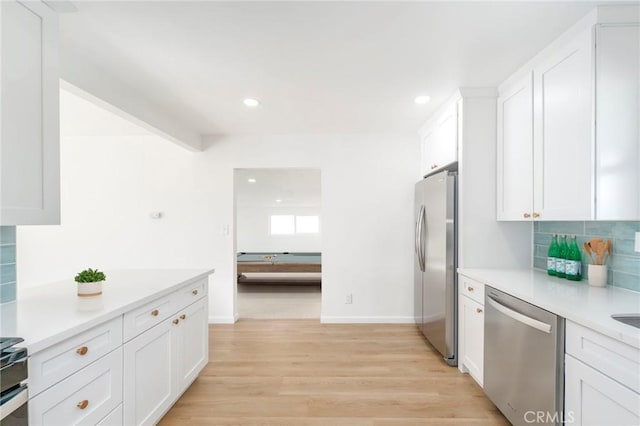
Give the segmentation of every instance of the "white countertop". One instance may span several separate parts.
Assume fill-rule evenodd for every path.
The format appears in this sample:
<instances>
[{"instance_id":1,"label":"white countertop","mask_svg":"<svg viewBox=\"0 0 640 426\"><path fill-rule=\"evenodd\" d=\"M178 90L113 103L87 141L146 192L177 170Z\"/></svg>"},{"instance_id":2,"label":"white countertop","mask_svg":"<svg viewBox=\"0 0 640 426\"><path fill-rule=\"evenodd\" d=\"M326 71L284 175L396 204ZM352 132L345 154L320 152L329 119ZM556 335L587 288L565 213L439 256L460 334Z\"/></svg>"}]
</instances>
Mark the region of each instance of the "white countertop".
<instances>
[{"instance_id":1,"label":"white countertop","mask_svg":"<svg viewBox=\"0 0 640 426\"><path fill-rule=\"evenodd\" d=\"M611 318L611 314L625 314L640 313L640 294L632 291L608 286L602 288L589 286L586 281L574 282L564 279L548 276L545 272L528 269L483 269L459 268L458 272L467 277L507 293L574 322L597 331L640 349L640 329L619 322Z\"/></svg>"},{"instance_id":2,"label":"white countertop","mask_svg":"<svg viewBox=\"0 0 640 426\"><path fill-rule=\"evenodd\" d=\"M19 290L17 301L0 305L0 336L9 337L22 337L26 341L19 346L26 346L31 355L53 344L130 310L145 303L169 293L186 284L204 278L213 273L214 269L198 269L196 270L120 270L104 271L107 278L103 286L103 295L83 298L76 295L76 284L72 278L67 280Z\"/></svg>"}]
</instances>

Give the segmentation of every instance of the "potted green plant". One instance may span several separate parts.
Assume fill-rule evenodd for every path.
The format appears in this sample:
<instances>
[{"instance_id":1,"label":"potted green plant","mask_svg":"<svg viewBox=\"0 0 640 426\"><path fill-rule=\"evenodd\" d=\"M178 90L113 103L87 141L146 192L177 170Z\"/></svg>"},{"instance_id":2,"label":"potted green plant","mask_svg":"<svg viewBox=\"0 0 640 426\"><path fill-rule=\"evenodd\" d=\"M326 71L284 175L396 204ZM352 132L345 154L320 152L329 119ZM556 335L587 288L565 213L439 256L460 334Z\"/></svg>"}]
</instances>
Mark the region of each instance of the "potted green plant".
<instances>
[{"instance_id":1,"label":"potted green plant","mask_svg":"<svg viewBox=\"0 0 640 426\"><path fill-rule=\"evenodd\" d=\"M97 296L102 294L102 286L106 278L105 273L89 268L78 273L75 277L75 281L77 284L77 295L81 297Z\"/></svg>"}]
</instances>

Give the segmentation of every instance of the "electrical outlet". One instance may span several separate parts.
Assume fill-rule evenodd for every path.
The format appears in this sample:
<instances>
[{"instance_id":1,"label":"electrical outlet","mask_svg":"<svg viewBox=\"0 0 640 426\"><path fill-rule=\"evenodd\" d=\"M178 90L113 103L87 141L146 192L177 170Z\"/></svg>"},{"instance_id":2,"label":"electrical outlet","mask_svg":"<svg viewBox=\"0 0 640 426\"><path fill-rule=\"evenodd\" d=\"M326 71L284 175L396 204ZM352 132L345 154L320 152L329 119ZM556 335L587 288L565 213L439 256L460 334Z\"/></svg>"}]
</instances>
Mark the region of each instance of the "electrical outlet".
<instances>
[{"instance_id":1,"label":"electrical outlet","mask_svg":"<svg viewBox=\"0 0 640 426\"><path fill-rule=\"evenodd\" d=\"M640 232L636 232L635 235L635 250L636 252L640 252Z\"/></svg>"},{"instance_id":2,"label":"electrical outlet","mask_svg":"<svg viewBox=\"0 0 640 426\"><path fill-rule=\"evenodd\" d=\"M353 302L353 295L350 293L346 295L345 305L346 304L352 304Z\"/></svg>"}]
</instances>

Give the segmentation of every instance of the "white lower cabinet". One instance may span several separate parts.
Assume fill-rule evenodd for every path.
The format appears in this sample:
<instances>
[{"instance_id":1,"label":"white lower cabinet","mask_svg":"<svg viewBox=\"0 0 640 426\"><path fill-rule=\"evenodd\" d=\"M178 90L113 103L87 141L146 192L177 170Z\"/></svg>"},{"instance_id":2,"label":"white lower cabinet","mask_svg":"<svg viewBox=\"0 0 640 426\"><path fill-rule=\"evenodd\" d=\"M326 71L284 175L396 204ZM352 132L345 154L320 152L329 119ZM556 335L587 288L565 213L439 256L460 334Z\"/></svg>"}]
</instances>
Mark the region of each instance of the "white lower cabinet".
<instances>
[{"instance_id":1,"label":"white lower cabinet","mask_svg":"<svg viewBox=\"0 0 640 426\"><path fill-rule=\"evenodd\" d=\"M568 423L578 425L611 426L640 425L640 349L631 346L578 324L567 320L565 336L566 341L565 368L565 418Z\"/></svg>"},{"instance_id":2,"label":"white lower cabinet","mask_svg":"<svg viewBox=\"0 0 640 426\"><path fill-rule=\"evenodd\" d=\"M458 327L458 343L459 369L464 372L468 372L481 387L483 386L484 339L484 285L461 275L459 276Z\"/></svg>"},{"instance_id":3,"label":"white lower cabinet","mask_svg":"<svg viewBox=\"0 0 640 426\"><path fill-rule=\"evenodd\" d=\"M164 321L141 334L124 345L124 425L152 425L158 422L178 398L196 378L208 361L207 299L203 298L179 311Z\"/></svg>"},{"instance_id":4,"label":"white lower cabinet","mask_svg":"<svg viewBox=\"0 0 640 426\"><path fill-rule=\"evenodd\" d=\"M472 377L482 386L483 382L484 336L484 306L472 300L467 297L463 296L460 303L461 309L460 313L461 325L464 330L462 335L464 351L462 354L462 362Z\"/></svg>"},{"instance_id":5,"label":"white lower cabinet","mask_svg":"<svg viewBox=\"0 0 640 426\"><path fill-rule=\"evenodd\" d=\"M208 361L208 323L207 306L204 300L202 300L193 304L184 310L179 316L180 322L174 331L175 365L174 393L179 396L196 378Z\"/></svg>"},{"instance_id":6,"label":"white lower cabinet","mask_svg":"<svg viewBox=\"0 0 640 426\"><path fill-rule=\"evenodd\" d=\"M97 361L82 369L31 399L29 403L29 425L36 425L69 426L74 425L95 425L104 418L122 402L122 348L120 347Z\"/></svg>"},{"instance_id":7,"label":"white lower cabinet","mask_svg":"<svg viewBox=\"0 0 640 426\"><path fill-rule=\"evenodd\" d=\"M163 295L93 327L42 349L32 355L29 370L29 424L57 426L86 425L118 426L125 425L152 425L157 423L196 378L208 361L208 310L207 279L193 282L171 293Z\"/></svg>"},{"instance_id":8,"label":"white lower cabinet","mask_svg":"<svg viewBox=\"0 0 640 426\"><path fill-rule=\"evenodd\" d=\"M640 424L640 395L593 368L581 362L569 355L565 357L565 418L568 423L578 425L607 426L621 426L625 425L636 426Z\"/></svg>"},{"instance_id":9,"label":"white lower cabinet","mask_svg":"<svg viewBox=\"0 0 640 426\"><path fill-rule=\"evenodd\" d=\"M172 404L173 390L173 379L172 370L174 363L172 347L173 325L170 318L157 325L124 345L125 374L124 389L124 417L126 425L152 424L156 422Z\"/></svg>"}]
</instances>

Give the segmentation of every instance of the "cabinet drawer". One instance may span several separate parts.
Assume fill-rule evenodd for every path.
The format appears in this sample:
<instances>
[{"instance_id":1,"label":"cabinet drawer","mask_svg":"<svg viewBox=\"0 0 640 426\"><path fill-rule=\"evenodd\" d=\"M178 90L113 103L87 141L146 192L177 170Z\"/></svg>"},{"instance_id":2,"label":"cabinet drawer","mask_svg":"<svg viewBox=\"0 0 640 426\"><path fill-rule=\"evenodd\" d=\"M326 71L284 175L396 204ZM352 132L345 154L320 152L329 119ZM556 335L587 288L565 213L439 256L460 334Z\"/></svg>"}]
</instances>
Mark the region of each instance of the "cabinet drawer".
<instances>
[{"instance_id":1,"label":"cabinet drawer","mask_svg":"<svg viewBox=\"0 0 640 426\"><path fill-rule=\"evenodd\" d=\"M119 348L33 398L29 402L29 425L94 425L103 419L122 403L122 379L123 375L122 354L122 348Z\"/></svg>"},{"instance_id":2,"label":"cabinet drawer","mask_svg":"<svg viewBox=\"0 0 640 426\"><path fill-rule=\"evenodd\" d=\"M116 318L34 354L29 361L29 389L30 395L36 395L63 379L100 358L122 344L122 316Z\"/></svg>"},{"instance_id":3,"label":"cabinet drawer","mask_svg":"<svg viewBox=\"0 0 640 426\"><path fill-rule=\"evenodd\" d=\"M175 295L173 299L175 302L175 307L174 312L182 309L205 296L208 291L208 279L204 279L181 288L174 293Z\"/></svg>"},{"instance_id":4,"label":"cabinet drawer","mask_svg":"<svg viewBox=\"0 0 640 426\"><path fill-rule=\"evenodd\" d=\"M128 341L145 331L160 323L174 313L177 309L174 301L177 295L174 293L155 300L139 308L124 314L124 342Z\"/></svg>"},{"instance_id":5,"label":"cabinet drawer","mask_svg":"<svg viewBox=\"0 0 640 426\"><path fill-rule=\"evenodd\" d=\"M569 321L566 322L566 352L613 379L640 394L640 350L590 329Z\"/></svg>"},{"instance_id":6,"label":"cabinet drawer","mask_svg":"<svg viewBox=\"0 0 640 426\"><path fill-rule=\"evenodd\" d=\"M460 293L483 305L484 305L484 285L462 275L459 275L459 285Z\"/></svg>"}]
</instances>

